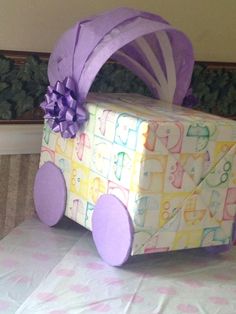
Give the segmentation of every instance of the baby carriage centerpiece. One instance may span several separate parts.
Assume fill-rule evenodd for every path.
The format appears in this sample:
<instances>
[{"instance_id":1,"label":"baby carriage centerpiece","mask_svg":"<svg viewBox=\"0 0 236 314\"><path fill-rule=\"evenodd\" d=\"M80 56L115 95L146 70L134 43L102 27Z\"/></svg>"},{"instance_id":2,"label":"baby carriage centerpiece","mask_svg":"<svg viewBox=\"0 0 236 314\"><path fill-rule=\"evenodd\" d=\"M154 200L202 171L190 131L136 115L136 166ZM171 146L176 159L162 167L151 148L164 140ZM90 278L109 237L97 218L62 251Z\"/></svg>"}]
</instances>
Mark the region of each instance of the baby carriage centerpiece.
<instances>
[{"instance_id":1,"label":"baby carriage centerpiece","mask_svg":"<svg viewBox=\"0 0 236 314\"><path fill-rule=\"evenodd\" d=\"M183 33L174 28L158 15L122 8L80 21L63 35L59 41L49 60L48 73L50 84L42 106L46 113L40 164L35 180L34 193L35 207L40 219L49 226L55 226L64 215L92 231L94 242L101 257L108 263L115 266L121 265L132 255L201 247L221 249L229 247L234 239L234 225L236 201L236 122L181 107L190 83L194 61L191 43ZM108 58L117 61L142 79L152 93L153 98L129 94L87 94L97 74Z\"/></svg>"}]
</instances>

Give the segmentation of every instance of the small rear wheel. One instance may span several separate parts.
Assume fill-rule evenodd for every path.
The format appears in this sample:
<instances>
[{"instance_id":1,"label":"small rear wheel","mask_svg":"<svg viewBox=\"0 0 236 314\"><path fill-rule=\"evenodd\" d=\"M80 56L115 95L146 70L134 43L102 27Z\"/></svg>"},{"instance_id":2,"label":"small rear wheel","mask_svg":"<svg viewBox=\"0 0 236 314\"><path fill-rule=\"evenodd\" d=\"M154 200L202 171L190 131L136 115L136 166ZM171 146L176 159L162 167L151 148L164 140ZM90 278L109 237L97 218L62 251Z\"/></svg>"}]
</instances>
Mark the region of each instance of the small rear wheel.
<instances>
[{"instance_id":1,"label":"small rear wheel","mask_svg":"<svg viewBox=\"0 0 236 314\"><path fill-rule=\"evenodd\" d=\"M233 226L232 239L233 245L236 245L236 222L235 220Z\"/></svg>"},{"instance_id":2,"label":"small rear wheel","mask_svg":"<svg viewBox=\"0 0 236 314\"><path fill-rule=\"evenodd\" d=\"M218 254L226 252L231 250L231 249L235 243L236 239L236 224L234 221L232 231L232 240L227 244L215 246L206 247L204 248L206 252L213 254Z\"/></svg>"},{"instance_id":3,"label":"small rear wheel","mask_svg":"<svg viewBox=\"0 0 236 314\"><path fill-rule=\"evenodd\" d=\"M127 209L123 203L115 196L110 194L105 194L100 197L97 202L95 206L92 218L92 232L94 241L99 254L103 260L107 263L112 266L120 266L126 262L130 255L133 241L133 235L134 233L133 224Z\"/></svg>"},{"instance_id":4,"label":"small rear wheel","mask_svg":"<svg viewBox=\"0 0 236 314\"><path fill-rule=\"evenodd\" d=\"M232 248L232 244L228 244L226 245L211 246L207 247L204 248L207 253L216 254L218 254L223 253L228 251Z\"/></svg>"},{"instance_id":5,"label":"small rear wheel","mask_svg":"<svg viewBox=\"0 0 236 314\"><path fill-rule=\"evenodd\" d=\"M53 226L57 224L63 216L65 211L67 194L66 185L64 177L62 171L55 165L51 162L47 162L42 166L40 167L36 175L34 186L34 198L35 208L39 218L43 223L49 226Z\"/></svg>"}]
</instances>

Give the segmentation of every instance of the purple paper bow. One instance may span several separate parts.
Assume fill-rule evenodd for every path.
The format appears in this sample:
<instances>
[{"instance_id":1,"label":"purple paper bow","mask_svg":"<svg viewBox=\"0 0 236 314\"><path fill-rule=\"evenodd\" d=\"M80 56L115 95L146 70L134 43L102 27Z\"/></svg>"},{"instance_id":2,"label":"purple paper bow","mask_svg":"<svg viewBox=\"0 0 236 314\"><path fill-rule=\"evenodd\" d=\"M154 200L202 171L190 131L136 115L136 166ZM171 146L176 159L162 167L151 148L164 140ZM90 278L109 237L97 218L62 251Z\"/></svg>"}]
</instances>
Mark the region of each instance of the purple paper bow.
<instances>
[{"instance_id":1,"label":"purple paper bow","mask_svg":"<svg viewBox=\"0 0 236 314\"><path fill-rule=\"evenodd\" d=\"M66 77L63 82L57 81L54 87L49 86L47 92L45 96L45 101L41 103L40 107L46 112L44 118L48 119L48 123L54 132L60 132L63 138L74 138L79 130L87 119L87 113L85 109L78 101L76 97L74 81L71 77Z\"/></svg>"}]
</instances>

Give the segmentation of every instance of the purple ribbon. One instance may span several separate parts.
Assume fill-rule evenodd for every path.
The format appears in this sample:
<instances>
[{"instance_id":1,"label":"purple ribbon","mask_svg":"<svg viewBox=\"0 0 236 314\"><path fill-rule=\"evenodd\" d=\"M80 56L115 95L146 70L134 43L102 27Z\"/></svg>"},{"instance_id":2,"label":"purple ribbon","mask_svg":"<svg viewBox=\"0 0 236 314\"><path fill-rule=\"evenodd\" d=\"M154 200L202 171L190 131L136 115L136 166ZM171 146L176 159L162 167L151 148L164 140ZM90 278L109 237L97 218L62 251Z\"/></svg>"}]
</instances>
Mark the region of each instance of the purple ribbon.
<instances>
[{"instance_id":1,"label":"purple ribbon","mask_svg":"<svg viewBox=\"0 0 236 314\"><path fill-rule=\"evenodd\" d=\"M79 130L87 119L87 113L84 107L78 101L76 97L75 86L73 79L67 76L63 82L57 81L54 87L49 86L47 92L45 96L45 101L41 103L40 107L46 112L44 118L47 119L49 125L54 132L60 132L63 138L74 138Z\"/></svg>"}]
</instances>

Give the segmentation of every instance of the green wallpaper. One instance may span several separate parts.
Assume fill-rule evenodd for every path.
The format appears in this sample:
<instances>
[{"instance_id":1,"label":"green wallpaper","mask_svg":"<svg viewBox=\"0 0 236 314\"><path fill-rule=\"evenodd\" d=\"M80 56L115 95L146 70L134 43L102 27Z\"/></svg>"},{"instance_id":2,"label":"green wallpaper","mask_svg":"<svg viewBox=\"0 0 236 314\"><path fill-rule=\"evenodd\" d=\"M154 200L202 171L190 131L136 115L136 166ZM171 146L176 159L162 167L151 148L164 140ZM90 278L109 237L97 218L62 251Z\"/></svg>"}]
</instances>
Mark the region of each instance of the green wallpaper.
<instances>
[{"instance_id":1,"label":"green wallpaper","mask_svg":"<svg viewBox=\"0 0 236 314\"><path fill-rule=\"evenodd\" d=\"M25 113L37 110L38 106L43 99L48 84L47 73L47 63L41 60L36 56L31 56L27 58L25 63L19 66L15 64L13 60L0 55L0 119L15 119L24 115ZM203 111L230 117L236 115L236 70L218 69L209 69L203 64L195 64L192 80L190 93L184 102L184 106L189 106ZM132 73L116 63L106 63L97 76L92 86L91 91L98 92L116 92L139 93L144 95L151 96L148 90L141 80L134 76Z\"/></svg>"}]
</instances>

